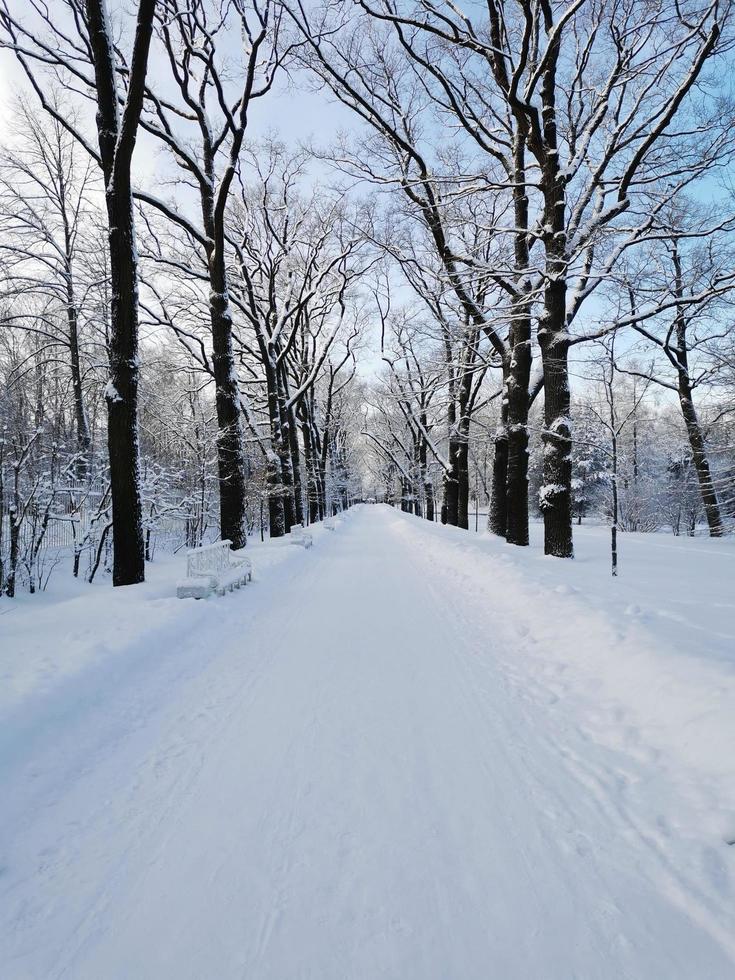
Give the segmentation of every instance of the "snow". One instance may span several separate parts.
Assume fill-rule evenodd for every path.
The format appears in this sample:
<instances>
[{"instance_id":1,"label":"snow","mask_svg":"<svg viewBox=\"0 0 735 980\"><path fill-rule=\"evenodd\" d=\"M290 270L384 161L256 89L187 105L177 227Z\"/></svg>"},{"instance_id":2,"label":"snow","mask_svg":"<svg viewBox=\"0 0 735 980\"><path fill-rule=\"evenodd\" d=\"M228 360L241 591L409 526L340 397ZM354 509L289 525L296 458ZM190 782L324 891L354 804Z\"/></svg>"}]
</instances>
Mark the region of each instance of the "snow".
<instances>
[{"instance_id":1,"label":"snow","mask_svg":"<svg viewBox=\"0 0 735 980\"><path fill-rule=\"evenodd\" d=\"M312 550L288 548L288 538L248 548L256 581L233 595L201 602L171 598L183 559L155 564L146 585L114 590L103 584L0 603L0 784L0 941L3 980L153 978L330 978L616 980L622 977L725 980L735 975L734 849L725 842L735 836L733 542L621 534L621 579L610 582L605 530L580 528L574 562L543 559L538 546L517 550L491 537L448 529L376 505L353 510L333 535L315 525Z\"/></svg>"},{"instance_id":2,"label":"snow","mask_svg":"<svg viewBox=\"0 0 735 980\"><path fill-rule=\"evenodd\" d=\"M116 388L112 380L108 380L104 392L104 396L108 402L119 402L123 400Z\"/></svg>"},{"instance_id":3,"label":"snow","mask_svg":"<svg viewBox=\"0 0 735 980\"><path fill-rule=\"evenodd\" d=\"M3 641L0 657L0 720L9 712L27 713L26 697L34 701L54 693L54 688L74 680L74 675L97 667L102 670L114 669L117 657L130 658L131 651L139 647L143 656L159 642L157 636L173 643L178 633L197 627L216 626L223 607L215 603L182 602L175 597L176 581L186 577L187 563L183 552L176 558L166 557L146 566L146 582L140 586L115 589L100 575L93 585L72 578L70 568L59 568L51 577L51 592L32 596L22 592L12 601L0 596L0 631ZM291 557L287 537L263 543L251 540L242 552L234 552L235 556L244 555L253 560L253 579L258 581ZM317 539L324 532L319 524L309 528Z\"/></svg>"},{"instance_id":4,"label":"snow","mask_svg":"<svg viewBox=\"0 0 735 980\"><path fill-rule=\"evenodd\" d=\"M539 498L539 506L541 509L548 508L554 505L556 497L566 492L567 488L563 484L555 483L550 484L545 484L540 487L538 496Z\"/></svg>"}]
</instances>

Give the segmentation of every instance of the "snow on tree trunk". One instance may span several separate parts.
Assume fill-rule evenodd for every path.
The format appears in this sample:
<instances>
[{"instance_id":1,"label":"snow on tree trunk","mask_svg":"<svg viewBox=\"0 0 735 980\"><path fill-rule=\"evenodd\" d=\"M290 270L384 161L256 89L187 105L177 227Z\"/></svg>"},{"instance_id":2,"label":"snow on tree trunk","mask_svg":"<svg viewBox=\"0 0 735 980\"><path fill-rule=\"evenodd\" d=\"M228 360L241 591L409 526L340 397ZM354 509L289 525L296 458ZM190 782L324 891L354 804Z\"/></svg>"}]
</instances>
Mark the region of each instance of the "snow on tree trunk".
<instances>
[{"instance_id":1,"label":"snow on tree trunk","mask_svg":"<svg viewBox=\"0 0 735 980\"><path fill-rule=\"evenodd\" d=\"M111 329L109 349L110 379L105 392L108 421L108 443L112 504L113 536L113 585L136 584L144 580L144 546L140 484L138 421L138 395L139 373L138 350L138 293L132 197L129 181L120 176L115 184L107 190L106 199L108 216L111 283Z\"/></svg>"},{"instance_id":2,"label":"snow on tree trunk","mask_svg":"<svg viewBox=\"0 0 735 980\"><path fill-rule=\"evenodd\" d=\"M504 538L507 532L507 475L508 453L507 406L505 399L501 411L501 421L495 433L490 505L488 515L488 531Z\"/></svg>"},{"instance_id":3,"label":"snow on tree trunk","mask_svg":"<svg viewBox=\"0 0 735 980\"><path fill-rule=\"evenodd\" d=\"M104 0L86 0L90 44L94 65L97 101L97 132L105 184L111 280L111 329L109 345L110 378L106 390L113 532L113 584L117 586L143 582L145 569L139 463L138 420L138 283L131 176L131 161L141 111L155 4L155 0L140 0L126 102L121 118L119 113L115 56L112 33Z\"/></svg>"},{"instance_id":4,"label":"snow on tree trunk","mask_svg":"<svg viewBox=\"0 0 735 980\"><path fill-rule=\"evenodd\" d=\"M545 205L544 216L545 275L544 308L539 322L538 335L543 367L545 402L545 422L542 439L544 445L543 462L543 484L540 503L544 518L544 550L547 555L564 558L573 558L572 521L572 474L570 400L568 361L569 340L566 320L567 270L565 215L565 184L559 171L554 104L555 62L547 70L543 86L544 111L543 116L543 174Z\"/></svg>"},{"instance_id":5,"label":"snow on tree trunk","mask_svg":"<svg viewBox=\"0 0 735 980\"><path fill-rule=\"evenodd\" d=\"M224 260L215 250L210 260L210 282L213 287L209 299L213 352L213 367L216 390L216 407L218 427L217 446L217 457L219 481L220 528L222 540L231 540L233 549L245 548L246 538L244 447L241 423L240 397L232 345L232 319L226 287Z\"/></svg>"},{"instance_id":6,"label":"snow on tree trunk","mask_svg":"<svg viewBox=\"0 0 735 980\"><path fill-rule=\"evenodd\" d=\"M519 296L513 307L513 316L509 337L510 355L504 394L507 399L508 416L506 538L509 543L521 546L529 545L528 510L528 434L529 388L532 359L531 346L531 305L527 297L530 291L529 270L529 240L526 230L529 225L529 203L526 189L525 140L520 132L516 131L514 137L513 168L513 195L515 227L521 231L514 236L514 254Z\"/></svg>"},{"instance_id":7,"label":"snow on tree trunk","mask_svg":"<svg viewBox=\"0 0 735 980\"><path fill-rule=\"evenodd\" d=\"M692 450L692 457L697 477L710 535L712 537L719 537L724 534L719 503L712 476L704 438L692 397L692 392L687 373L680 371L678 389L680 404L690 446Z\"/></svg>"}]
</instances>

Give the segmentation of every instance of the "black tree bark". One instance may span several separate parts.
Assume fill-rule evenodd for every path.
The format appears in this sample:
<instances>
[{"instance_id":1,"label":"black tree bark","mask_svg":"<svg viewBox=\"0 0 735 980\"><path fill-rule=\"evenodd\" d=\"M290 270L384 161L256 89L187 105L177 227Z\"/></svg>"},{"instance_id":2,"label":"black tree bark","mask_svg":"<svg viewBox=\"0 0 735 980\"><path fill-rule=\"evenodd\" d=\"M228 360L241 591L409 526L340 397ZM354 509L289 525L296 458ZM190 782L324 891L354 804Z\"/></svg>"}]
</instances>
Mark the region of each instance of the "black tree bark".
<instances>
[{"instance_id":1,"label":"black tree bark","mask_svg":"<svg viewBox=\"0 0 735 980\"><path fill-rule=\"evenodd\" d=\"M141 110L156 0L140 0L127 97L123 113L119 116L113 38L104 0L86 0L89 36L96 83L98 140L105 183L111 278L111 329L109 349L110 379L106 393L114 543L113 584L117 586L142 582L144 578L144 548L139 473L138 411L138 282L130 167Z\"/></svg>"}]
</instances>

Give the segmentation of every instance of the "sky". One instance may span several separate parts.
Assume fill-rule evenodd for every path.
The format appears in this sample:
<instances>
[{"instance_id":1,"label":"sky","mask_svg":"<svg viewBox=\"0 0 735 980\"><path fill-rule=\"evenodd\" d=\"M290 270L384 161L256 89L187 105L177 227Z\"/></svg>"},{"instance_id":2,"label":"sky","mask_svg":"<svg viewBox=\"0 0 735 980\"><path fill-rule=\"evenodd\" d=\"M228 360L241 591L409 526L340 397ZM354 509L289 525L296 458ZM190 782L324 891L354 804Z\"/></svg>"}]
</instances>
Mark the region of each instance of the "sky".
<instances>
[{"instance_id":1,"label":"sky","mask_svg":"<svg viewBox=\"0 0 735 980\"><path fill-rule=\"evenodd\" d=\"M339 131L354 127L354 116L326 93L307 90L307 85L291 86L283 75L266 97L254 101L251 106L247 138L255 140L274 134L288 145L296 146L300 143L313 141L320 145L328 144ZM9 50L0 50L0 140L4 142L13 137L13 102L19 92L29 94L40 105L15 57ZM159 176L161 164L155 141L140 133L136 147L135 168L142 179ZM152 60L148 77L158 83L163 76ZM13 13L23 6L22 0L10 0L10 7ZM239 46L239 37L233 40L233 56ZM91 128L92 118L89 113L87 130Z\"/></svg>"},{"instance_id":2,"label":"sky","mask_svg":"<svg viewBox=\"0 0 735 980\"><path fill-rule=\"evenodd\" d=\"M275 137L294 149L303 144L313 144L321 148L333 141L339 132L348 131L355 126L355 119L351 112L324 91L316 91L304 81L293 85L283 74L265 97L252 101L246 139L254 142L267 137ZM12 145L15 138L13 105L20 93L27 96L32 106L40 104L15 56L7 50L0 50L0 145ZM174 195L163 183L176 169L167 153L154 137L139 130L133 163L137 186L148 189L156 189L164 199ZM382 367L381 358L369 345L362 353L359 366L362 376L371 377ZM315 161L310 167L310 177L329 184L339 176L325 163ZM84 105L85 132L96 147L91 104ZM175 194L177 206L187 212L195 200L186 201L187 190L179 186ZM148 77L160 85L169 68L157 72L156 63L152 60ZM232 58L238 56L239 40L239 36L233 38ZM10 0L11 9L17 8L22 0ZM198 207L192 212L198 219Z\"/></svg>"},{"instance_id":3,"label":"sky","mask_svg":"<svg viewBox=\"0 0 735 980\"><path fill-rule=\"evenodd\" d=\"M299 144L312 142L321 147L328 145L340 131L356 129L357 124L353 114L324 91L316 92L303 80L290 85L283 75L272 91L252 104L248 132L249 141L273 135L295 149ZM162 196L167 197L172 193L163 183L174 167L172 162L153 137L140 131L135 153L134 168L140 186L158 189ZM30 88L14 56L8 51L0 50L0 145L5 145L14 140L12 102L19 91L30 93ZM588 300L580 319L580 323L595 322L603 313L599 299ZM365 351L362 358L362 373L371 376L381 367L379 353ZM311 168L312 175L329 183L333 174L327 164L315 162ZM167 74L167 65L159 69L154 60L150 65L149 76L159 88ZM234 61L239 56L240 36L233 31L231 55ZM186 191L179 188L176 195L178 205L187 211ZM85 111L87 133L93 134L91 105ZM411 297L406 289L398 294L398 302L407 302ZM10 0L11 9L19 9L23 0ZM587 352L576 348L575 361ZM31 102L38 101L31 91Z\"/></svg>"}]
</instances>

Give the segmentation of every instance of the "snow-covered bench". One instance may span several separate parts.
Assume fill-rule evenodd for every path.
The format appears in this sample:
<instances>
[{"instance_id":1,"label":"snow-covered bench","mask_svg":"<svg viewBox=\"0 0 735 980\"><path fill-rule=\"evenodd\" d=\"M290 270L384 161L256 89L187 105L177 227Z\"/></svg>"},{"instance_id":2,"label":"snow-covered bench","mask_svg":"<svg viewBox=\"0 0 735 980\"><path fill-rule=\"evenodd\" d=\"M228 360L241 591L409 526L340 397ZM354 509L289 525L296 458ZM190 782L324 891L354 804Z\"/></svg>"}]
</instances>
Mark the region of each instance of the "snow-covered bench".
<instances>
[{"instance_id":1,"label":"snow-covered bench","mask_svg":"<svg viewBox=\"0 0 735 980\"><path fill-rule=\"evenodd\" d=\"M342 522L335 516L331 516L333 517L326 518L323 523L325 529L332 531L336 529Z\"/></svg>"},{"instance_id":2,"label":"snow-covered bench","mask_svg":"<svg viewBox=\"0 0 735 980\"><path fill-rule=\"evenodd\" d=\"M207 598L213 591L220 596L227 592L240 587L252 578L252 565L249 559L232 555L230 548L231 541L225 540L191 550L187 554L187 577L177 583L177 598Z\"/></svg>"},{"instance_id":3,"label":"snow-covered bench","mask_svg":"<svg viewBox=\"0 0 735 980\"><path fill-rule=\"evenodd\" d=\"M303 524L294 524L290 530L290 543L296 545L306 548L312 547L313 541L312 533L304 530Z\"/></svg>"}]
</instances>

